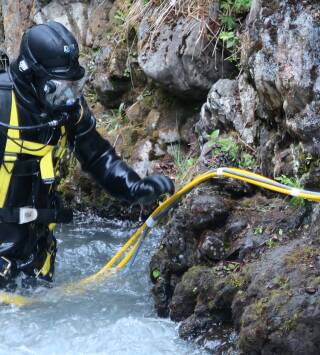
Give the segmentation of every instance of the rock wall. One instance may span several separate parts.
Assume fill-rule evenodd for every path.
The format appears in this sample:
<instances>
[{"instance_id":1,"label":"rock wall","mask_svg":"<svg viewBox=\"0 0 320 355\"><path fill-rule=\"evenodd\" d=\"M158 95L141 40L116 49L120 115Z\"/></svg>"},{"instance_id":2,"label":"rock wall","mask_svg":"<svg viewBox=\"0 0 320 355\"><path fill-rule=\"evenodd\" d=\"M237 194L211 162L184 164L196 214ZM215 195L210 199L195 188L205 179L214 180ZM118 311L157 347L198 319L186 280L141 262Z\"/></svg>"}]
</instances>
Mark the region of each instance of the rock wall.
<instances>
[{"instance_id":1,"label":"rock wall","mask_svg":"<svg viewBox=\"0 0 320 355\"><path fill-rule=\"evenodd\" d=\"M181 337L195 339L213 353L223 353L227 349L214 346L215 340L221 336L221 328L229 352L237 351L243 354L316 354L319 346L320 260L318 227L313 223L318 219L319 207L305 202L289 201L234 183L220 181L198 189L183 201L168 224L165 236L150 264L150 274L154 283L153 292L158 314L181 322L179 329ZM201 149L201 162L208 166L222 166L218 157L225 145L219 145L218 134L222 135L223 142L230 144L231 138L254 156L258 163L254 168L268 176L294 177L295 184L319 190L319 125L320 23L320 5L318 1L254 0L241 35L241 57L242 73L235 79L220 79L214 83L203 106L196 128ZM238 332L236 351L232 346L234 328ZM229 156L222 164L235 163Z\"/></svg>"},{"instance_id":2,"label":"rock wall","mask_svg":"<svg viewBox=\"0 0 320 355\"><path fill-rule=\"evenodd\" d=\"M226 130L235 130L246 143L255 145L258 150L257 156L263 173L270 176L291 175L302 177L309 187L316 187L319 177L315 167L306 166L306 157L311 166L313 161L317 161L319 156L319 86L320 79L319 52L319 3L314 1L269 1L253 0L251 12L248 16L245 29L241 35L241 51L243 74L234 82L218 81L211 89L207 102L203 107L198 127L202 142L206 140L206 135L216 128L221 127Z\"/></svg>"}]
</instances>

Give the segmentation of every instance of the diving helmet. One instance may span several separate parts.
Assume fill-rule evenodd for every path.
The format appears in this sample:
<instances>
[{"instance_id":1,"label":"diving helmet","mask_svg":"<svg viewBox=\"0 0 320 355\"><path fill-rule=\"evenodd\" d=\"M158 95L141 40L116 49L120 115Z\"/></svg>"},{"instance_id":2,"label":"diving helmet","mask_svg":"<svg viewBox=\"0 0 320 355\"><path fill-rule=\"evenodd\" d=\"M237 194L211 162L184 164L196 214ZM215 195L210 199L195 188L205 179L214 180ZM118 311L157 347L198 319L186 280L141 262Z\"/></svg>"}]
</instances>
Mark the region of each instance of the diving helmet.
<instances>
[{"instance_id":1,"label":"diving helmet","mask_svg":"<svg viewBox=\"0 0 320 355\"><path fill-rule=\"evenodd\" d=\"M19 56L16 63L19 75L29 82L37 98L41 103L45 110L50 111L70 111L76 106L82 94L82 90L85 82L84 76L85 72L84 68L79 64L79 49L78 44L72 33L61 24L55 21L51 21L45 24L36 25L28 29L24 34L21 43Z\"/></svg>"}]
</instances>

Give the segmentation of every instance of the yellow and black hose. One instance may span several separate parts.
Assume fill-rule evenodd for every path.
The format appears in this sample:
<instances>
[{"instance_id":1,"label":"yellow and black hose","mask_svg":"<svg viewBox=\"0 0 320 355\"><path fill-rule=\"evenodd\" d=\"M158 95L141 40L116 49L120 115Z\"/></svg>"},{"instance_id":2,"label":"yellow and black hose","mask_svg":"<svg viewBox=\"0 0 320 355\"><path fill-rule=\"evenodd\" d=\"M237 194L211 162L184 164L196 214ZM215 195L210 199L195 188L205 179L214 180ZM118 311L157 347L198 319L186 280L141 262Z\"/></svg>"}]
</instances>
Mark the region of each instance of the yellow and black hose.
<instances>
[{"instance_id":1,"label":"yellow and black hose","mask_svg":"<svg viewBox=\"0 0 320 355\"><path fill-rule=\"evenodd\" d=\"M108 276L112 271L116 270L123 269L136 254L143 240L149 232L170 209L174 207L179 200L194 188L205 181L215 178L226 177L236 179L276 192L286 195L306 199L320 203L320 193L297 188L284 185L278 182L255 173L235 168L217 168L197 177L187 184L173 195L166 200L157 207L148 218L137 230L119 251L115 254L111 260L107 263L96 273L76 282L58 287L63 293L72 294L90 284L99 282ZM35 298L30 298L15 294L6 292L0 292L0 303L18 306L25 306L43 301L43 299Z\"/></svg>"}]
</instances>

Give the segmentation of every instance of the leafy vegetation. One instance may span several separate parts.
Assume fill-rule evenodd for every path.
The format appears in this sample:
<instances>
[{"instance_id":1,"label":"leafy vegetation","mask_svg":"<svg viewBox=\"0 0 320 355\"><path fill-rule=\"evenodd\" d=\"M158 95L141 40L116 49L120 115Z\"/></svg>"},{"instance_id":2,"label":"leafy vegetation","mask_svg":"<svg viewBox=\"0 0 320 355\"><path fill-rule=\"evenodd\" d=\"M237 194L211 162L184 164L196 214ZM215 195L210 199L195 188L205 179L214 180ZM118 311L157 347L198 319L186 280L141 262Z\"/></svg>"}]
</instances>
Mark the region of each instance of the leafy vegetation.
<instances>
[{"instance_id":1,"label":"leafy vegetation","mask_svg":"<svg viewBox=\"0 0 320 355\"><path fill-rule=\"evenodd\" d=\"M220 137L220 131L218 130L214 130L210 135L209 145L213 146L213 151L214 155L218 155L222 153L227 154L232 161L236 161L238 157L239 152L239 148L237 144L232 137L228 137L224 138Z\"/></svg>"},{"instance_id":2,"label":"leafy vegetation","mask_svg":"<svg viewBox=\"0 0 320 355\"><path fill-rule=\"evenodd\" d=\"M274 238L270 238L265 242L267 243L265 243L268 248L275 248L273 247L277 246L277 242Z\"/></svg>"},{"instance_id":3,"label":"leafy vegetation","mask_svg":"<svg viewBox=\"0 0 320 355\"><path fill-rule=\"evenodd\" d=\"M118 109L115 109L109 110L103 115L104 127L105 125L107 132L111 132L120 128L128 124L128 119L125 112L125 106L123 102L122 105L121 103Z\"/></svg>"},{"instance_id":4,"label":"leafy vegetation","mask_svg":"<svg viewBox=\"0 0 320 355\"><path fill-rule=\"evenodd\" d=\"M241 167L249 169L254 169L256 167L257 163L254 157L251 155L245 152L243 153L242 154L240 164Z\"/></svg>"},{"instance_id":5,"label":"leafy vegetation","mask_svg":"<svg viewBox=\"0 0 320 355\"><path fill-rule=\"evenodd\" d=\"M259 225L260 226L255 227L254 232L255 235L262 234L264 230L263 226Z\"/></svg>"},{"instance_id":6,"label":"leafy vegetation","mask_svg":"<svg viewBox=\"0 0 320 355\"><path fill-rule=\"evenodd\" d=\"M214 130L209 136L209 145L212 149L212 153L214 157L219 158L224 157L226 162L233 165L248 169L253 169L256 167L257 163L255 159L251 154L247 153L244 146L240 143L232 136L220 136L220 130Z\"/></svg>"},{"instance_id":7,"label":"leafy vegetation","mask_svg":"<svg viewBox=\"0 0 320 355\"><path fill-rule=\"evenodd\" d=\"M173 159L176 171L176 181L181 184L185 182L187 180L188 176L192 175L192 171L195 167L198 160L198 159L186 156L183 152L180 145L178 144L174 144L176 145L171 145L170 149L170 153Z\"/></svg>"},{"instance_id":8,"label":"leafy vegetation","mask_svg":"<svg viewBox=\"0 0 320 355\"><path fill-rule=\"evenodd\" d=\"M241 23L242 17L250 10L252 0L220 0L220 21L222 25L218 38L222 41L225 47L232 52L232 55L228 58L232 61L238 60L238 51L239 39L237 33L237 28Z\"/></svg>"},{"instance_id":9,"label":"leafy vegetation","mask_svg":"<svg viewBox=\"0 0 320 355\"><path fill-rule=\"evenodd\" d=\"M115 20L117 20L120 25L121 25L125 24L126 20L126 15L124 11L120 9L118 9L115 14Z\"/></svg>"},{"instance_id":10,"label":"leafy vegetation","mask_svg":"<svg viewBox=\"0 0 320 355\"><path fill-rule=\"evenodd\" d=\"M280 177L275 178L275 180L287 186L293 187L299 189L303 188L302 187L299 181L294 177L289 177L285 175L281 175ZM292 197L290 201L290 204L294 207L302 206L300 207L302 207L306 205L307 201L304 199L300 197Z\"/></svg>"},{"instance_id":11,"label":"leafy vegetation","mask_svg":"<svg viewBox=\"0 0 320 355\"><path fill-rule=\"evenodd\" d=\"M161 272L157 269L156 269L152 271L152 276L154 280L156 280L161 276Z\"/></svg>"}]
</instances>

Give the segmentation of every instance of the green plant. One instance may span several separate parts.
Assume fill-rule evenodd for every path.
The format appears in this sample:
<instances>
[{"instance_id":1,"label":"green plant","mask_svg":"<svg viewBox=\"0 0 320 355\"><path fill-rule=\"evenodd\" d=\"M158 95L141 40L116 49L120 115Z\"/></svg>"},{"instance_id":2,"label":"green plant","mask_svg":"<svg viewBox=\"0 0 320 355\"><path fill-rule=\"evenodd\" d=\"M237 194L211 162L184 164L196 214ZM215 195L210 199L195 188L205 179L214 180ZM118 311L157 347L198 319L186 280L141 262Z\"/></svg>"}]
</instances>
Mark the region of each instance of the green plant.
<instances>
[{"instance_id":1,"label":"green plant","mask_svg":"<svg viewBox=\"0 0 320 355\"><path fill-rule=\"evenodd\" d=\"M235 47L239 40L234 31L221 31L219 35L219 39L223 41L227 49L231 49Z\"/></svg>"},{"instance_id":2,"label":"green plant","mask_svg":"<svg viewBox=\"0 0 320 355\"><path fill-rule=\"evenodd\" d=\"M195 166L198 160L195 158L188 157L183 153L181 148L179 144L175 144L175 145L172 144L170 148L170 153L173 159L176 170L176 180L181 183L185 180L187 176Z\"/></svg>"},{"instance_id":3,"label":"green plant","mask_svg":"<svg viewBox=\"0 0 320 355\"><path fill-rule=\"evenodd\" d=\"M255 227L254 232L254 234L258 235L256 234L262 234L264 230L263 226L259 225L260 226Z\"/></svg>"},{"instance_id":4,"label":"green plant","mask_svg":"<svg viewBox=\"0 0 320 355\"><path fill-rule=\"evenodd\" d=\"M106 112L103 116L104 124L105 126L107 131L110 132L114 130L116 130L125 125L128 123L128 119L125 112L125 107L124 103L121 103L118 109L113 109Z\"/></svg>"},{"instance_id":5,"label":"green plant","mask_svg":"<svg viewBox=\"0 0 320 355\"><path fill-rule=\"evenodd\" d=\"M123 77L128 78L132 77L131 76L131 68L128 66L127 66L124 71L123 73Z\"/></svg>"},{"instance_id":6,"label":"green plant","mask_svg":"<svg viewBox=\"0 0 320 355\"><path fill-rule=\"evenodd\" d=\"M268 239L265 243L266 244L268 248L272 248L276 246L277 244L276 240L275 240L272 238Z\"/></svg>"},{"instance_id":7,"label":"green plant","mask_svg":"<svg viewBox=\"0 0 320 355\"><path fill-rule=\"evenodd\" d=\"M303 188L302 187L299 181L294 177L289 177L285 175L281 175L280 177L276 177L275 180L287 186L299 189ZM306 204L306 200L300 197L296 196L291 198L290 203L293 207L297 207L299 206L304 207Z\"/></svg>"},{"instance_id":8,"label":"green plant","mask_svg":"<svg viewBox=\"0 0 320 355\"><path fill-rule=\"evenodd\" d=\"M252 0L220 0L220 7L219 5L220 13L220 21L222 25L218 37L223 43L226 48L231 51L231 55L227 58L231 61L238 61L238 51L239 39L236 32L237 26L241 23L240 19L245 13L249 11L251 4Z\"/></svg>"},{"instance_id":9,"label":"green plant","mask_svg":"<svg viewBox=\"0 0 320 355\"><path fill-rule=\"evenodd\" d=\"M257 164L257 163L254 157L251 155L245 152L244 151L241 155L240 165L242 168L253 169Z\"/></svg>"},{"instance_id":10,"label":"green plant","mask_svg":"<svg viewBox=\"0 0 320 355\"><path fill-rule=\"evenodd\" d=\"M283 184L288 186L297 188L301 188L301 185L297 179L293 177L288 177L285 175L281 175L280 177L276 177L275 180Z\"/></svg>"},{"instance_id":11,"label":"green plant","mask_svg":"<svg viewBox=\"0 0 320 355\"><path fill-rule=\"evenodd\" d=\"M104 114L102 118L107 131L110 132L117 129L121 127L121 122L118 115L116 114L114 110L110 110L110 111L105 114Z\"/></svg>"},{"instance_id":12,"label":"green plant","mask_svg":"<svg viewBox=\"0 0 320 355\"><path fill-rule=\"evenodd\" d=\"M161 276L161 272L158 270L156 269L152 271L152 276L154 280L156 280Z\"/></svg>"},{"instance_id":13,"label":"green plant","mask_svg":"<svg viewBox=\"0 0 320 355\"><path fill-rule=\"evenodd\" d=\"M126 23L126 16L123 10L119 9L118 9L115 14L115 18L120 25L122 25Z\"/></svg>"},{"instance_id":14,"label":"green plant","mask_svg":"<svg viewBox=\"0 0 320 355\"><path fill-rule=\"evenodd\" d=\"M94 104L98 102L99 98L98 99L98 95L95 89L90 87L88 88L86 88L85 95L86 98L90 104Z\"/></svg>"},{"instance_id":15,"label":"green plant","mask_svg":"<svg viewBox=\"0 0 320 355\"><path fill-rule=\"evenodd\" d=\"M237 262L230 262L226 264L223 268L224 271L229 272L237 272L240 268L240 264Z\"/></svg>"},{"instance_id":16,"label":"green plant","mask_svg":"<svg viewBox=\"0 0 320 355\"><path fill-rule=\"evenodd\" d=\"M215 130L210 134L209 139L209 145L214 148L213 149L213 153L216 157L217 156L222 154L227 156L232 162L236 161L239 155L239 147L237 143L232 137L228 137L224 138L219 136L220 133L219 130Z\"/></svg>"},{"instance_id":17,"label":"green plant","mask_svg":"<svg viewBox=\"0 0 320 355\"><path fill-rule=\"evenodd\" d=\"M142 98L146 97L151 96L153 95L153 91L146 88L145 88L142 93L141 96L142 94Z\"/></svg>"}]
</instances>

